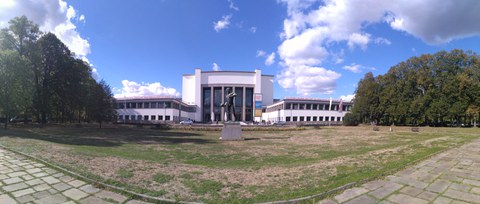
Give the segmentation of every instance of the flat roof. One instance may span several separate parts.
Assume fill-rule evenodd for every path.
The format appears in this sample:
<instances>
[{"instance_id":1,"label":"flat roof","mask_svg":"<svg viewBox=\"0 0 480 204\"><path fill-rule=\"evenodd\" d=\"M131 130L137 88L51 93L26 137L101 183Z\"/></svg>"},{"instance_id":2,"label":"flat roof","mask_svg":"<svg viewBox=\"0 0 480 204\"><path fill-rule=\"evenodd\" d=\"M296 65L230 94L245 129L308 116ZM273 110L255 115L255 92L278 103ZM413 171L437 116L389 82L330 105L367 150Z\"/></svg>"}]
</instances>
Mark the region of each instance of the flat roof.
<instances>
[{"instance_id":1,"label":"flat roof","mask_svg":"<svg viewBox=\"0 0 480 204\"><path fill-rule=\"evenodd\" d=\"M245 73L254 74L257 72L249 71L232 71L227 70L223 71L201 71L201 73ZM195 74L184 74L181 76L195 76ZM260 76L274 77L274 75L267 75L263 74Z\"/></svg>"}]
</instances>

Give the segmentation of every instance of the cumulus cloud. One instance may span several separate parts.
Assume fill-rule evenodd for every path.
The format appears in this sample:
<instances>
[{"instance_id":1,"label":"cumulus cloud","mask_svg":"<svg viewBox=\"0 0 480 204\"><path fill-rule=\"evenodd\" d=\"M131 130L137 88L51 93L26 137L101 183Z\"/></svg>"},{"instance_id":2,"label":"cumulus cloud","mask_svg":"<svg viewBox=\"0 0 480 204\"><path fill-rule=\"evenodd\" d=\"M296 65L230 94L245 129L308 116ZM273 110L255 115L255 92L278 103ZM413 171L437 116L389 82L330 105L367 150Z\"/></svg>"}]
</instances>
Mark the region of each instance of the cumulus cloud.
<instances>
[{"instance_id":1,"label":"cumulus cloud","mask_svg":"<svg viewBox=\"0 0 480 204\"><path fill-rule=\"evenodd\" d=\"M256 33L257 29L258 28L254 26L250 28L250 32L255 33Z\"/></svg>"},{"instance_id":2,"label":"cumulus cloud","mask_svg":"<svg viewBox=\"0 0 480 204\"><path fill-rule=\"evenodd\" d=\"M273 52L269 55L268 55L265 61L265 65L268 66L269 66L275 63L275 53Z\"/></svg>"},{"instance_id":3,"label":"cumulus cloud","mask_svg":"<svg viewBox=\"0 0 480 204\"><path fill-rule=\"evenodd\" d=\"M228 0L229 4L229 8L235 10L235 11L239 11L239 8L235 5L234 4L233 0Z\"/></svg>"},{"instance_id":4,"label":"cumulus cloud","mask_svg":"<svg viewBox=\"0 0 480 204\"><path fill-rule=\"evenodd\" d=\"M181 96L179 92L178 93L176 89L172 88L165 87L158 82L152 83L139 83L132 81L127 80L123 80L122 83L123 87L120 89L114 89L115 93L115 97L119 98L124 97L147 96L164 96L179 97Z\"/></svg>"},{"instance_id":5,"label":"cumulus cloud","mask_svg":"<svg viewBox=\"0 0 480 204\"><path fill-rule=\"evenodd\" d=\"M316 67L301 65L295 66L290 66L283 70L281 74L277 76L280 85L285 88L292 89L296 89L297 94L302 95L309 95L315 93L333 94L336 84L336 80L341 77L341 74L321 67Z\"/></svg>"},{"instance_id":6,"label":"cumulus cloud","mask_svg":"<svg viewBox=\"0 0 480 204\"><path fill-rule=\"evenodd\" d=\"M331 89L320 88L316 89L306 89L299 87L304 83L298 82L298 76L291 73L300 73L300 70L317 69L327 60L337 63L343 63L343 54L336 53L330 49L332 44L339 45L345 44L350 49L358 49L366 50L369 44L389 45L392 43L387 39L368 33L366 28L373 24L382 24L387 23L392 29L404 32L422 40L428 44L439 44L470 36L480 35L480 16L477 12L480 8L480 1L474 0L447 0L440 2L435 0L413 1L404 0L396 1L388 1L366 0L359 1L343 0L326 0L321 3L317 0L278 0L287 7L287 17L283 23L283 31L280 36L283 41L278 48L280 62L284 67L280 74L288 83L280 83L285 88L294 87L298 90L308 90L314 93L332 93L335 89L330 80L325 85ZM343 68L353 71L357 71L356 66L348 65ZM312 78L317 83L322 85L326 80L320 81ZM326 71L335 72L322 67ZM337 77L337 73L329 76ZM326 87L321 85L315 87Z\"/></svg>"},{"instance_id":7,"label":"cumulus cloud","mask_svg":"<svg viewBox=\"0 0 480 204\"><path fill-rule=\"evenodd\" d=\"M212 66L212 70L215 71L220 71L220 67L217 63L213 63Z\"/></svg>"},{"instance_id":8,"label":"cumulus cloud","mask_svg":"<svg viewBox=\"0 0 480 204\"><path fill-rule=\"evenodd\" d=\"M349 95L345 95L347 96L343 95L340 97L343 101L348 102L352 101L354 99L355 95L356 94L353 94Z\"/></svg>"},{"instance_id":9,"label":"cumulus cloud","mask_svg":"<svg viewBox=\"0 0 480 204\"><path fill-rule=\"evenodd\" d=\"M232 16L233 15L226 15L228 16L223 16L222 19L216 22L214 22L214 28L216 32L218 32L229 27L230 23L231 23L230 20Z\"/></svg>"},{"instance_id":10,"label":"cumulus cloud","mask_svg":"<svg viewBox=\"0 0 480 204\"><path fill-rule=\"evenodd\" d=\"M373 67L367 67L359 64L353 63L352 64L343 66L343 69L346 70L350 71L354 73L360 73L364 70L370 70L372 71L376 69Z\"/></svg>"},{"instance_id":11,"label":"cumulus cloud","mask_svg":"<svg viewBox=\"0 0 480 204\"><path fill-rule=\"evenodd\" d=\"M76 10L73 7L63 0L54 1L50 0L38 0L34 1L20 0L16 1L10 0L3 0L0 4L0 27L8 26L8 21L14 17L24 15L35 23L39 25L41 30L54 33L61 41L67 45L69 49L73 52L80 58L87 56L90 52L90 43L84 38L82 38L76 29L75 22L85 22L85 15L78 15Z\"/></svg>"},{"instance_id":12,"label":"cumulus cloud","mask_svg":"<svg viewBox=\"0 0 480 204\"><path fill-rule=\"evenodd\" d=\"M266 52L262 50L257 50L256 58L257 57L264 57L266 54Z\"/></svg>"}]
</instances>

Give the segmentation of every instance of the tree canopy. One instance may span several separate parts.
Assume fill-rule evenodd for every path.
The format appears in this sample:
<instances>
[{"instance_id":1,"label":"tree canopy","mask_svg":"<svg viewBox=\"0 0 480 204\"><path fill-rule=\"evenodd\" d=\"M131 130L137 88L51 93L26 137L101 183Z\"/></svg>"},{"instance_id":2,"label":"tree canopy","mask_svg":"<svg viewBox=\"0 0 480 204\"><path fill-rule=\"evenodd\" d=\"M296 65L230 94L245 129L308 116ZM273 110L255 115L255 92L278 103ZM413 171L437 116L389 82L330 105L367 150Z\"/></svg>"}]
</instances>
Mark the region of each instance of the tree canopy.
<instances>
[{"instance_id":1,"label":"tree canopy","mask_svg":"<svg viewBox=\"0 0 480 204\"><path fill-rule=\"evenodd\" d=\"M361 123L372 123L386 125L425 125L442 126L475 123L479 113L480 91L480 63L479 56L472 52L455 49L449 52L441 51L434 54L425 54L418 57L413 57L390 68L386 74L374 77L372 73L368 73L359 81L354 100L354 105L349 120L354 120Z\"/></svg>"},{"instance_id":2,"label":"tree canopy","mask_svg":"<svg viewBox=\"0 0 480 204\"><path fill-rule=\"evenodd\" d=\"M8 122L9 118L19 118L27 121L31 119L42 124L49 122L59 122L64 123L69 122L94 121L99 122L111 120L114 116L113 105L114 99L109 86L104 81L98 82L92 77L92 69L88 63L76 57L61 40L51 33L44 33L39 30L38 26L24 16L20 16L9 21L9 27L0 30L0 118L2 117Z\"/></svg>"}]
</instances>

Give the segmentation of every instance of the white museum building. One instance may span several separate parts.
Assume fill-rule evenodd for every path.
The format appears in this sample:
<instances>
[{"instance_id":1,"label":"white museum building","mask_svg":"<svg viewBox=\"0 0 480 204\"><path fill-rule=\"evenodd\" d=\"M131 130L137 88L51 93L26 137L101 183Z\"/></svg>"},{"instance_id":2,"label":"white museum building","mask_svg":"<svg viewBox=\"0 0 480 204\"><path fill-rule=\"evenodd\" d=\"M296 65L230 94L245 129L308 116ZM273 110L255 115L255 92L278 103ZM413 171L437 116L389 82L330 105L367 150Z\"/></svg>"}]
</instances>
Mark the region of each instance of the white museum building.
<instances>
[{"instance_id":1,"label":"white museum building","mask_svg":"<svg viewBox=\"0 0 480 204\"><path fill-rule=\"evenodd\" d=\"M214 123L225 120L225 108L220 106L224 102L227 88L236 93L234 104L236 120L248 122L276 122L281 121L292 122L340 124L345 114L351 110L352 103L339 100L306 98L286 98L282 100L273 99L273 91L274 75L262 75L261 70L257 69L253 72L243 71L203 71L197 67L194 74L184 74L182 81L182 98L146 96L134 97L117 97L117 107L118 121L158 123L165 122L177 122L188 119L203 123Z\"/></svg>"}]
</instances>

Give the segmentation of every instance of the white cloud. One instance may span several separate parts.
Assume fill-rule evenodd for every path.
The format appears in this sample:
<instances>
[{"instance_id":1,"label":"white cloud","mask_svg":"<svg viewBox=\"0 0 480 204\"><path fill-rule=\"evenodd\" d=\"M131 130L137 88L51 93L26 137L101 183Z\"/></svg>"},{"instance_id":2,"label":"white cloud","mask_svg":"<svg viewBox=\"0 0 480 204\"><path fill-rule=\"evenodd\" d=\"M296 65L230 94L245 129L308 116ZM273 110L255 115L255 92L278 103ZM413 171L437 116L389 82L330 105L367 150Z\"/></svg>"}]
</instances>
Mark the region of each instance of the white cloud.
<instances>
[{"instance_id":1,"label":"white cloud","mask_svg":"<svg viewBox=\"0 0 480 204\"><path fill-rule=\"evenodd\" d=\"M235 11L239 11L239 9L236 5L235 7L233 0L228 0L229 4L229 8L235 10Z\"/></svg>"},{"instance_id":2,"label":"white cloud","mask_svg":"<svg viewBox=\"0 0 480 204\"><path fill-rule=\"evenodd\" d=\"M381 44L390 45L391 43L391 41L385 38L379 37L375 39L375 44Z\"/></svg>"},{"instance_id":3,"label":"white cloud","mask_svg":"<svg viewBox=\"0 0 480 204\"><path fill-rule=\"evenodd\" d=\"M269 55L268 55L265 61L265 65L268 66L269 66L275 63L275 53L273 52Z\"/></svg>"},{"instance_id":4,"label":"white cloud","mask_svg":"<svg viewBox=\"0 0 480 204\"><path fill-rule=\"evenodd\" d=\"M264 57L266 54L266 52L262 50L257 50L256 58L257 57Z\"/></svg>"},{"instance_id":5,"label":"white cloud","mask_svg":"<svg viewBox=\"0 0 480 204\"><path fill-rule=\"evenodd\" d=\"M232 15L226 15L228 16L223 16L222 19L214 23L214 28L216 32L220 32L218 31L228 28L230 24L230 17L231 19Z\"/></svg>"},{"instance_id":6,"label":"white cloud","mask_svg":"<svg viewBox=\"0 0 480 204\"><path fill-rule=\"evenodd\" d=\"M299 90L307 90L301 87L304 83L295 83L297 75L288 73L298 73L306 67L321 67L325 60L342 63L345 56L330 50L333 45L340 45L344 43L351 49L359 48L363 50L367 49L371 42L382 45L391 45L390 41L367 32L367 27L373 24L387 23L392 29L406 32L420 39L429 44L438 44L469 36L480 35L480 16L478 12L480 5L480 1L474 0L445 0L441 2L434 0L412 1L405 0L393 1L364 0L360 1L342 0L324 0L322 4L315 0L278 0L287 6L287 16L283 23L283 31L280 36L283 41L278 48L280 63L284 65L280 75L283 79L283 83L279 83L285 88L295 88ZM343 68L356 72L360 70L358 66L348 65ZM325 89L319 88L315 89L307 89L313 92L325 93ZM330 81L337 76L332 73ZM336 87L332 87L328 92L332 92Z\"/></svg>"},{"instance_id":7,"label":"white cloud","mask_svg":"<svg viewBox=\"0 0 480 204\"><path fill-rule=\"evenodd\" d=\"M250 28L250 32L255 33L256 33L257 29L257 27L254 27L254 26Z\"/></svg>"},{"instance_id":8,"label":"white cloud","mask_svg":"<svg viewBox=\"0 0 480 204\"><path fill-rule=\"evenodd\" d=\"M85 16L83 14L79 16L81 17L78 18L79 21L85 23Z\"/></svg>"},{"instance_id":9,"label":"white cloud","mask_svg":"<svg viewBox=\"0 0 480 204\"><path fill-rule=\"evenodd\" d=\"M340 97L344 102L350 102L354 99L355 95L356 94L352 94L350 95L345 95L347 96L343 95Z\"/></svg>"},{"instance_id":10,"label":"white cloud","mask_svg":"<svg viewBox=\"0 0 480 204\"><path fill-rule=\"evenodd\" d=\"M90 52L90 44L86 39L82 38L76 29L75 21L84 21L86 16L82 15L77 18L78 14L73 7L63 0L53 1L55 0L44 0L28 1L22 0L18 1L6 0L8 1L3 0L0 4L0 26L3 27L8 26L8 21L14 17L24 15L35 23L39 25L41 30L54 33L61 41L67 45L69 49L73 52L80 58L86 57Z\"/></svg>"},{"instance_id":11,"label":"white cloud","mask_svg":"<svg viewBox=\"0 0 480 204\"><path fill-rule=\"evenodd\" d=\"M341 77L341 74L321 67L316 67L301 65L296 66L291 66L284 68L278 76L278 81L281 86L288 89L296 89L297 94L304 95L308 95L316 93L331 94L334 92L336 85L336 80Z\"/></svg>"},{"instance_id":12,"label":"white cloud","mask_svg":"<svg viewBox=\"0 0 480 204\"><path fill-rule=\"evenodd\" d=\"M147 96L164 96L181 97L180 93L175 90L177 89L162 86L159 82L151 83L139 83L132 81L127 80L123 80L122 83L123 87L120 89L114 89L115 93L115 97L119 98L124 97Z\"/></svg>"},{"instance_id":13,"label":"white cloud","mask_svg":"<svg viewBox=\"0 0 480 204\"><path fill-rule=\"evenodd\" d=\"M350 71L354 73L361 73L363 68L364 68L363 66L358 64L353 63L350 65L346 65L342 68L349 71Z\"/></svg>"},{"instance_id":14,"label":"white cloud","mask_svg":"<svg viewBox=\"0 0 480 204\"><path fill-rule=\"evenodd\" d=\"M213 63L212 66L212 70L215 71L220 71L220 67L217 63Z\"/></svg>"}]
</instances>

